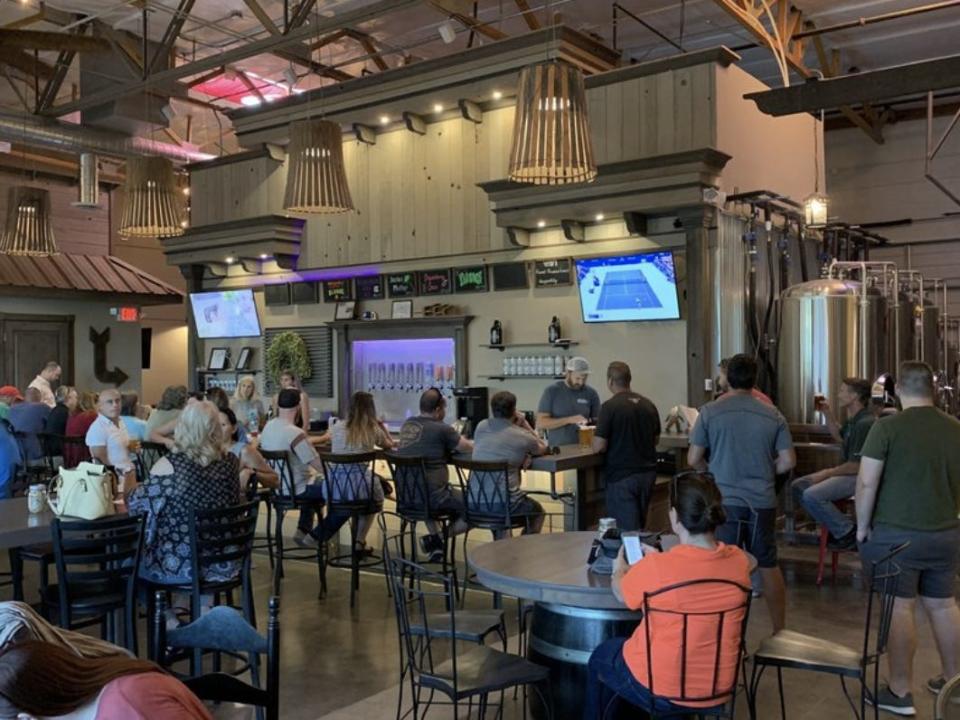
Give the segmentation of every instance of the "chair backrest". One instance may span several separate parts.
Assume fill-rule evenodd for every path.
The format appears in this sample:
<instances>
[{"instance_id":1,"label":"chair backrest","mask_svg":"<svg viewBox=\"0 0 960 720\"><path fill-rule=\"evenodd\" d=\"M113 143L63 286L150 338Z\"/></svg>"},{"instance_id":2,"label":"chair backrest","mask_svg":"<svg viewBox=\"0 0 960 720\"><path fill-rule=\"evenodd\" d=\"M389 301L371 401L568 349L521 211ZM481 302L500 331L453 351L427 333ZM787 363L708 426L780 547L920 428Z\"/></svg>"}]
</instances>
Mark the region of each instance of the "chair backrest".
<instances>
[{"instance_id":1,"label":"chair backrest","mask_svg":"<svg viewBox=\"0 0 960 720\"><path fill-rule=\"evenodd\" d=\"M154 464L161 458L167 455L169 451L165 444L148 441L142 441L140 445L140 449L135 459L138 476L142 481L147 477Z\"/></svg>"},{"instance_id":2,"label":"chair backrest","mask_svg":"<svg viewBox=\"0 0 960 720\"><path fill-rule=\"evenodd\" d=\"M283 450L277 451L260 450L261 454L269 465L277 474L280 480L280 484L277 490L277 494L283 497L292 498L296 495L295 481L293 475L293 469L288 457L288 451Z\"/></svg>"},{"instance_id":3,"label":"chair backrest","mask_svg":"<svg viewBox=\"0 0 960 720\"><path fill-rule=\"evenodd\" d=\"M395 486L397 510L398 514L412 520L423 521L430 519L431 514L430 499L430 492L427 478L425 461L423 457L401 456L394 453L385 453L384 457L388 465Z\"/></svg>"},{"instance_id":4,"label":"chair backrest","mask_svg":"<svg viewBox=\"0 0 960 720\"><path fill-rule=\"evenodd\" d=\"M465 501L465 517L468 525L492 530L513 528L510 509L511 503L509 488L509 465L505 462L491 462L467 460L453 460L456 469Z\"/></svg>"},{"instance_id":5,"label":"chair backrest","mask_svg":"<svg viewBox=\"0 0 960 720\"><path fill-rule=\"evenodd\" d=\"M871 564L863 650L864 662L878 661L880 656L886 652L892 618L896 590L901 570L894 558L909 546L909 541L897 546L892 546L887 554Z\"/></svg>"},{"instance_id":6,"label":"chair backrest","mask_svg":"<svg viewBox=\"0 0 960 720\"><path fill-rule=\"evenodd\" d=\"M350 511L373 512L374 502L374 482L378 482L375 476L374 467L378 454L373 452L350 454L319 453L323 469L323 477L324 497L329 508L338 508Z\"/></svg>"},{"instance_id":7,"label":"chair backrest","mask_svg":"<svg viewBox=\"0 0 960 720\"><path fill-rule=\"evenodd\" d=\"M643 622L647 648L647 686L654 695L679 704L689 702L722 704L735 694L741 662L751 598L751 589L733 581L720 579L697 579L674 584L644 595L643 606ZM678 601L673 606L665 606L673 596L694 594L700 597L712 592L728 594L736 600L718 600L715 607L696 611L675 609L685 604ZM669 692L669 686L662 676L657 680L654 669L670 664L677 668L679 675L679 692ZM653 635L658 632L669 633L671 655L679 650L679 662L659 654L665 645L662 637L655 645ZM710 638L715 645L705 652L703 638ZM704 688L704 668L710 677ZM690 683L689 676L695 672L699 678ZM680 638L673 638L672 633L678 633Z\"/></svg>"},{"instance_id":8,"label":"chair backrest","mask_svg":"<svg viewBox=\"0 0 960 720\"><path fill-rule=\"evenodd\" d=\"M37 435L40 442L45 462L48 468L52 472L57 472L56 459L62 457L63 447L63 437L59 434L43 432Z\"/></svg>"},{"instance_id":9,"label":"chair backrest","mask_svg":"<svg viewBox=\"0 0 960 720\"><path fill-rule=\"evenodd\" d=\"M740 496L724 495L723 499L724 505L746 507L749 512L748 518L734 517L727 516L727 523L737 525L736 545L742 549L748 550L754 548L758 530L758 514L750 501Z\"/></svg>"},{"instance_id":10,"label":"chair backrest","mask_svg":"<svg viewBox=\"0 0 960 720\"><path fill-rule=\"evenodd\" d=\"M458 681L457 677L456 600L453 578L430 570L419 564L402 557L403 533L389 535L384 532L383 557L388 579L391 585L398 625L402 660L415 681L422 675L438 676L437 666L449 657L452 673L443 675L453 686L456 695ZM444 646L435 651L434 643L439 640L430 629L431 618L435 621L444 613L448 619L444 624L444 638L439 642ZM420 628L418 632L413 632L414 627Z\"/></svg>"},{"instance_id":11,"label":"chair backrest","mask_svg":"<svg viewBox=\"0 0 960 720\"><path fill-rule=\"evenodd\" d=\"M68 628L73 599L91 591L100 594L107 592L122 593L129 602L133 602L139 566L145 516L121 516L89 521L65 521L55 518L50 525L58 577L59 605L62 626Z\"/></svg>"},{"instance_id":12,"label":"chair backrest","mask_svg":"<svg viewBox=\"0 0 960 720\"><path fill-rule=\"evenodd\" d=\"M170 660L168 650L205 650L225 652L265 654L267 667L265 686L261 688L244 682L231 675L219 672L198 675L183 681L201 700L216 702L233 702L265 708L266 720L279 720L279 665L280 647L279 598L273 595L269 602L269 616L266 637L261 636L236 609L225 606L215 607L190 624L168 631L165 626L166 594L161 591L156 593L156 606L154 628L155 636L156 662L163 667L168 667Z\"/></svg>"},{"instance_id":13,"label":"chair backrest","mask_svg":"<svg viewBox=\"0 0 960 720\"><path fill-rule=\"evenodd\" d=\"M248 581L259 506L257 500L225 508L194 511L189 524L193 593L198 597L212 574L216 573L223 582L231 576Z\"/></svg>"}]
</instances>

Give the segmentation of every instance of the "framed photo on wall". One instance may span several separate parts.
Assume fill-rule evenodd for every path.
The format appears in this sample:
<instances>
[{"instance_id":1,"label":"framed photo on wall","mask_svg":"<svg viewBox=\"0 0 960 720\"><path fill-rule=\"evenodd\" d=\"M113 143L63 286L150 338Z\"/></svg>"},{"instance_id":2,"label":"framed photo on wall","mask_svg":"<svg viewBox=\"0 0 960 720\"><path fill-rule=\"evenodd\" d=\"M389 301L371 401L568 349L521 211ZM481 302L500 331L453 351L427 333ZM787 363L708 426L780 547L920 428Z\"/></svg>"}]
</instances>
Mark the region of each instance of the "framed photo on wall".
<instances>
[{"instance_id":1,"label":"framed photo on wall","mask_svg":"<svg viewBox=\"0 0 960 720\"><path fill-rule=\"evenodd\" d=\"M246 346L241 349L235 364L235 369L239 371L245 371L250 369L250 364L252 356L253 348L249 346Z\"/></svg>"},{"instance_id":2,"label":"framed photo on wall","mask_svg":"<svg viewBox=\"0 0 960 720\"><path fill-rule=\"evenodd\" d=\"M351 300L349 301L345 301L337 302L335 313L335 320L349 320L355 317L356 301Z\"/></svg>"},{"instance_id":3,"label":"framed photo on wall","mask_svg":"<svg viewBox=\"0 0 960 720\"><path fill-rule=\"evenodd\" d=\"M222 347L212 347L208 363L208 370L226 370L228 364L229 352L228 348Z\"/></svg>"},{"instance_id":4,"label":"framed photo on wall","mask_svg":"<svg viewBox=\"0 0 960 720\"><path fill-rule=\"evenodd\" d=\"M391 319L408 319L413 317L413 300L394 300L392 304L392 308Z\"/></svg>"}]
</instances>

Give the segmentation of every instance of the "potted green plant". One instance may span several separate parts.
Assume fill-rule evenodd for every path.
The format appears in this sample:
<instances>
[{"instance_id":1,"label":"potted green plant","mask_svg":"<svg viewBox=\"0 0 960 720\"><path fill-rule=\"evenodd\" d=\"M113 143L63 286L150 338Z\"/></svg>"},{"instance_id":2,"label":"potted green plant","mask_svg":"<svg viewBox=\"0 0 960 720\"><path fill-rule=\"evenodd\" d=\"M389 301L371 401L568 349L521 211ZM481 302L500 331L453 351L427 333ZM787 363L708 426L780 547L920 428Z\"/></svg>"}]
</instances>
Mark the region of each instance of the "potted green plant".
<instances>
[{"instance_id":1,"label":"potted green plant","mask_svg":"<svg viewBox=\"0 0 960 720\"><path fill-rule=\"evenodd\" d=\"M312 369L306 344L300 335L292 331L286 331L275 336L267 346L265 355L266 369L269 377L274 384L278 384L281 373L288 369L293 372L302 380L309 378L312 374Z\"/></svg>"}]
</instances>

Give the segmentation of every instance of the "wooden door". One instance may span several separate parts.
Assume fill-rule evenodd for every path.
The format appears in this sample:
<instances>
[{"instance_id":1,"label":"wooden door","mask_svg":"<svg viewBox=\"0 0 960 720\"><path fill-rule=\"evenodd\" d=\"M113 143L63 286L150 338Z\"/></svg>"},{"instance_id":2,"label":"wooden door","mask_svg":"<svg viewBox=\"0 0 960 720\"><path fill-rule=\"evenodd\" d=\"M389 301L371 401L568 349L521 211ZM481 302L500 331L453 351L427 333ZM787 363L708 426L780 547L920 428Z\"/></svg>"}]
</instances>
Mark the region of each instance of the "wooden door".
<instances>
[{"instance_id":1,"label":"wooden door","mask_svg":"<svg viewBox=\"0 0 960 720\"><path fill-rule=\"evenodd\" d=\"M0 384L14 384L22 392L49 360L60 362L63 372L59 384L73 384L73 316L42 316L0 315L0 332L3 348L0 354Z\"/></svg>"}]
</instances>

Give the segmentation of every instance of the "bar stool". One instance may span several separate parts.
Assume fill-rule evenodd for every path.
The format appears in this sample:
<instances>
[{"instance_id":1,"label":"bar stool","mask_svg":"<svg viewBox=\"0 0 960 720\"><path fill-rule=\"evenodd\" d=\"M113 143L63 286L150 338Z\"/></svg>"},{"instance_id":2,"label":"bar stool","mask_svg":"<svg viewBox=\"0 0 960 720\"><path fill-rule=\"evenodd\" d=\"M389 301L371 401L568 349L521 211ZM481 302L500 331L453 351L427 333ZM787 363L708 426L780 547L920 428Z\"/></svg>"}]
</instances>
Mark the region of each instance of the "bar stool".
<instances>
[{"instance_id":1,"label":"bar stool","mask_svg":"<svg viewBox=\"0 0 960 720\"><path fill-rule=\"evenodd\" d=\"M382 510L382 503L378 504L374 494L374 484L380 482L375 474L375 462L378 456L376 452L349 454L319 453L323 469L324 496L327 504L327 514L324 520L324 545L347 519L350 525L350 554L329 557L326 564L336 567L349 567L351 571L350 608L355 607L355 596L359 588L359 571L361 567L372 567L382 563L381 558L375 555L363 562L357 549L358 526L361 516L374 515ZM343 564L349 556L349 565Z\"/></svg>"}]
</instances>

